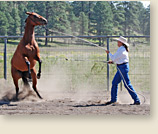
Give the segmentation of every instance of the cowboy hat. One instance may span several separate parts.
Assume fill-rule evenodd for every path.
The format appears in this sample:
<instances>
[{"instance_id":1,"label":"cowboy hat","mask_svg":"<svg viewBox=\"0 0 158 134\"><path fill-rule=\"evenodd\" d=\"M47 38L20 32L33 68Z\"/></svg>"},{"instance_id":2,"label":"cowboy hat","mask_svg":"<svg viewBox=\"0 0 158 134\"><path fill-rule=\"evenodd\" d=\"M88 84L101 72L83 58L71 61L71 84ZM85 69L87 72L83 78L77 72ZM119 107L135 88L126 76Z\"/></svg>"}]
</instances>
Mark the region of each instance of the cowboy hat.
<instances>
[{"instance_id":1,"label":"cowboy hat","mask_svg":"<svg viewBox=\"0 0 158 134\"><path fill-rule=\"evenodd\" d=\"M117 39L116 40L121 42L127 46L128 47L129 47L129 43L128 45L127 40L125 37L121 36Z\"/></svg>"}]
</instances>

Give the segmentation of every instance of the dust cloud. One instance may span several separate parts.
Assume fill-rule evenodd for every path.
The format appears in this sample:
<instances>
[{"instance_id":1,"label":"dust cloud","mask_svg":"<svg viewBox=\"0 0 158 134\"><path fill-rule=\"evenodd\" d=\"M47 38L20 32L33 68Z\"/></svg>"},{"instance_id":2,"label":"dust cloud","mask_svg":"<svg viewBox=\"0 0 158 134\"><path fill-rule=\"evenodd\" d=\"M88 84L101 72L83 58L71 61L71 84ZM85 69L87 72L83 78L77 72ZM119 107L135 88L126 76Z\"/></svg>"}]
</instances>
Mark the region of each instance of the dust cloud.
<instances>
[{"instance_id":1,"label":"dust cloud","mask_svg":"<svg viewBox=\"0 0 158 134\"><path fill-rule=\"evenodd\" d=\"M59 66L54 66L49 70L51 70L48 75L42 75L41 79L38 82L38 88L40 91L44 99L48 100L61 99L69 99L76 102L87 101L92 99L95 94L93 93L95 89L93 89L91 85L89 85L86 83L80 83L75 85L75 87L72 86L72 76L67 74L67 69L60 69Z\"/></svg>"},{"instance_id":2,"label":"dust cloud","mask_svg":"<svg viewBox=\"0 0 158 134\"><path fill-rule=\"evenodd\" d=\"M40 94L43 98L42 102L43 101L47 101L60 100L68 99L77 103L92 101L90 102L97 101L101 101L101 102L105 101L109 101L111 97L110 96L110 92L106 91L105 92L106 88L101 91L96 88L98 87L94 87L93 84L83 83L79 83L75 85L75 87L72 86L72 79L71 75L68 75L67 70L66 68L60 68L60 66L56 65L51 67L50 71L46 73L44 72L43 72L41 77L42 78L37 81L37 88ZM0 102L9 101L14 101L15 99L15 93L16 93L14 85L12 80L8 82L8 81L1 79L0 80ZM24 87L22 80L19 80L19 89L20 89L18 97L19 101L41 101L37 96L32 87L31 82L29 88ZM124 90L125 91L119 91L118 94L118 102L122 104L134 103L130 96L128 92ZM146 101L145 104L150 104L150 98L149 93L143 92L141 93L146 97ZM144 101L142 97L140 95L141 102L143 102Z\"/></svg>"},{"instance_id":3,"label":"dust cloud","mask_svg":"<svg viewBox=\"0 0 158 134\"><path fill-rule=\"evenodd\" d=\"M8 81L8 80L1 79L0 82L0 103L7 102L16 101L15 96L16 92L15 87L12 81ZM19 80L19 90L18 101L36 101L39 99L36 97L36 93L32 90L31 86L29 87L25 87L22 81L23 80Z\"/></svg>"},{"instance_id":4,"label":"dust cloud","mask_svg":"<svg viewBox=\"0 0 158 134\"><path fill-rule=\"evenodd\" d=\"M49 72L45 73L45 72L42 73L41 80L40 78L37 82L37 88L40 94L43 98L43 101L47 101L58 99L69 99L76 102L87 101L92 99L94 95L95 95L94 90L91 85L89 85L86 83L78 83L74 88L72 85L72 79L71 75L68 75L66 71L68 70L63 68L62 69L58 66L56 65L51 68ZM14 101L16 92L15 87L12 80L8 82L8 81L0 79L0 100L3 101ZM32 83L28 83L30 84L30 87L25 87L21 79L19 81L19 93L18 97L19 101L40 101L36 94L32 88Z\"/></svg>"}]
</instances>

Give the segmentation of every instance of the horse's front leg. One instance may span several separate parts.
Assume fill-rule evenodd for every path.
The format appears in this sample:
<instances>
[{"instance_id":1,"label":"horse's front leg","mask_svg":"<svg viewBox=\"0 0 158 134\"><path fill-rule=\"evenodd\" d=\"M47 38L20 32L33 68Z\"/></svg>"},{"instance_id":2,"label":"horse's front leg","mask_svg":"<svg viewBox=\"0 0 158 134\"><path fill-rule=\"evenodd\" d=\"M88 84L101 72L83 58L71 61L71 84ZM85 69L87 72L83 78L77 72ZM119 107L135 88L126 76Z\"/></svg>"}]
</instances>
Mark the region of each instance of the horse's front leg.
<instances>
[{"instance_id":1,"label":"horse's front leg","mask_svg":"<svg viewBox=\"0 0 158 134\"><path fill-rule=\"evenodd\" d=\"M31 76L30 66L30 62L28 61L26 61L26 63L28 67L28 71L29 77L27 77L31 80L32 79Z\"/></svg>"},{"instance_id":2,"label":"horse's front leg","mask_svg":"<svg viewBox=\"0 0 158 134\"><path fill-rule=\"evenodd\" d=\"M40 59L38 59L39 65L39 69L37 74L37 78L40 79L41 75L41 68L42 60Z\"/></svg>"}]
</instances>

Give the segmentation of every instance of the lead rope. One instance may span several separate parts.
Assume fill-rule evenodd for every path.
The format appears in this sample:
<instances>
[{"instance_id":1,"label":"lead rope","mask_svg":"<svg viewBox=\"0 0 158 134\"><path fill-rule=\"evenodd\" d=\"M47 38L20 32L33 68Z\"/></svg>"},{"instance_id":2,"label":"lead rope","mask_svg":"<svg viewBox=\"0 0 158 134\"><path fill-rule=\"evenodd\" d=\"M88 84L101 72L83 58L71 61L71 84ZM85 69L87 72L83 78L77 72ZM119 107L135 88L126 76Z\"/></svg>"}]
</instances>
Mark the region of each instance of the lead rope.
<instances>
[{"instance_id":1,"label":"lead rope","mask_svg":"<svg viewBox=\"0 0 158 134\"><path fill-rule=\"evenodd\" d=\"M135 93L137 92L132 90L131 90L127 84L125 79L121 71L117 66L116 64L116 66L120 73L122 77L125 84L129 90ZM144 100L142 104L143 104L147 101L146 100L145 96L138 92L136 93L141 96L142 96Z\"/></svg>"},{"instance_id":2,"label":"lead rope","mask_svg":"<svg viewBox=\"0 0 158 134\"><path fill-rule=\"evenodd\" d=\"M106 49L102 47L97 45L97 44L91 42L83 39L79 37L72 35L61 32L56 31L47 29L48 28L44 27L45 29L53 33L57 33L65 35L70 36L74 38L76 38L80 40L84 41L92 45L102 49L105 50L106 50Z\"/></svg>"},{"instance_id":3,"label":"lead rope","mask_svg":"<svg viewBox=\"0 0 158 134\"><path fill-rule=\"evenodd\" d=\"M44 27L45 29L51 32L55 33L59 33L64 35L71 36L71 37L79 39L93 45L104 50L106 50L106 49L100 46L98 46L98 45L91 42L78 37L73 35L68 34L61 32L56 31L47 29L48 28ZM128 86L124 77L121 71L117 66L116 64L116 66L120 73L122 77L125 84L129 90L135 93L136 93L136 90L135 92L128 87L130 86ZM142 96L144 100L142 104L143 104L147 101L146 100L145 96L140 93L137 92L138 96L139 95ZM109 61L105 62L105 63L109 63L107 62ZM68 60L67 58L66 60Z\"/></svg>"}]
</instances>

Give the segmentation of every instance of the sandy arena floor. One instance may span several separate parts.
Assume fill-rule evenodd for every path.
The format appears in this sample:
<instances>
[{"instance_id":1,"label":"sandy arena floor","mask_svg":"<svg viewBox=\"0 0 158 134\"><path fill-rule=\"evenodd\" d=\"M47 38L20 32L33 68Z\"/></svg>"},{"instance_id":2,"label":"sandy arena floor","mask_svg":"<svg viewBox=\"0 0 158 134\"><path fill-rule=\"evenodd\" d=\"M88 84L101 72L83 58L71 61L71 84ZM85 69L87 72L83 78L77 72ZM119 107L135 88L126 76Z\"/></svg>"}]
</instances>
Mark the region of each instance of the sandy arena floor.
<instances>
[{"instance_id":1,"label":"sandy arena floor","mask_svg":"<svg viewBox=\"0 0 158 134\"><path fill-rule=\"evenodd\" d=\"M25 90L25 93L24 91L19 94L19 101L13 101L14 95L14 91L10 91L6 92L0 98L0 115L27 115L36 114L43 115L41 114L62 115L150 115L150 94L146 92L142 92L146 99L145 103L138 106L134 105L130 105L130 103L133 103L128 93L123 91L118 94L119 98L118 100L119 104L115 105L105 105L105 102L109 100L110 98L110 92L101 91L85 92L56 92L52 93L48 92L41 92L41 95L43 95L43 100L38 99L32 90ZM142 97L140 97L142 102L144 101Z\"/></svg>"}]
</instances>

